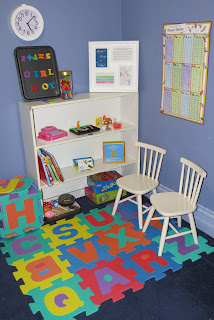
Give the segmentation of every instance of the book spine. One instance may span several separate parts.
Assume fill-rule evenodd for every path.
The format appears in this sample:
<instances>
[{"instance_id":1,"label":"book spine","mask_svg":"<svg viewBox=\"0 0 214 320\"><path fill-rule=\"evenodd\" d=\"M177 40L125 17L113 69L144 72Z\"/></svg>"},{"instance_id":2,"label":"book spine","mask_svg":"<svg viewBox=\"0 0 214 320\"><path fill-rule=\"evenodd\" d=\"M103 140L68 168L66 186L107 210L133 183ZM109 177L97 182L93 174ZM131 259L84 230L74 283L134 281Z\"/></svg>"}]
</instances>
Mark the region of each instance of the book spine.
<instances>
[{"instance_id":1,"label":"book spine","mask_svg":"<svg viewBox=\"0 0 214 320\"><path fill-rule=\"evenodd\" d=\"M49 160L49 163L56 178L58 182L61 182L61 180L53 164L51 160L51 158L47 159Z\"/></svg>"},{"instance_id":2,"label":"book spine","mask_svg":"<svg viewBox=\"0 0 214 320\"><path fill-rule=\"evenodd\" d=\"M54 182L48 167L48 165L44 155L42 155L46 168L49 178L51 184L54 185Z\"/></svg>"},{"instance_id":3,"label":"book spine","mask_svg":"<svg viewBox=\"0 0 214 320\"><path fill-rule=\"evenodd\" d=\"M57 180L51 167L48 157L45 157L46 162L48 166L48 168L52 177L53 181L56 182L57 182Z\"/></svg>"},{"instance_id":4,"label":"book spine","mask_svg":"<svg viewBox=\"0 0 214 320\"><path fill-rule=\"evenodd\" d=\"M50 187L51 185L48 173L47 172L43 157L43 156L40 150L38 150L38 155L41 161L43 168L46 178L48 186Z\"/></svg>"},{"instance_id":5,"label":"book spine","mask_svg":"<svg viewBox=\"0 0 214 320\"><path fill-rule=\"evenodd\" d=\"M45 156L49 156L50 157L53 164L58 174L61 181L63 182L64 180L64 178L60 168L56 160L53 156L53 155L49 153L49 152L44 149L41 149L41 151Z\"/></svg>"}]
</instances>

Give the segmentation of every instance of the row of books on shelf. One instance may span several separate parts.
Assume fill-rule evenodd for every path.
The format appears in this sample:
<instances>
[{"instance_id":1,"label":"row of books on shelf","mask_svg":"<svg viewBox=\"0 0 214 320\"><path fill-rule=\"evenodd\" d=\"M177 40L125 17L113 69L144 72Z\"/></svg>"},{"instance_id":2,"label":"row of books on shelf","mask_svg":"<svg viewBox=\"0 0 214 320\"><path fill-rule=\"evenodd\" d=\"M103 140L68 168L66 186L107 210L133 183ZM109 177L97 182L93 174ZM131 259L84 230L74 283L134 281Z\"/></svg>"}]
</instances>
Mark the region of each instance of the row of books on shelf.
<instances>
[{"instance_id":1,"label":"row of books on shelf","mask_svg":"<svg viewBox=\"0 0 214 320\"><path fill-rule=\"evenodd\" d=\"M52 154L45 150L45 149L42 148L38 150L38 160L40 175L40 179L50 186L54 185L56 183L63 182L64 180L64 178L60 168L55 158Z\"/></svg>"}]
</instances>

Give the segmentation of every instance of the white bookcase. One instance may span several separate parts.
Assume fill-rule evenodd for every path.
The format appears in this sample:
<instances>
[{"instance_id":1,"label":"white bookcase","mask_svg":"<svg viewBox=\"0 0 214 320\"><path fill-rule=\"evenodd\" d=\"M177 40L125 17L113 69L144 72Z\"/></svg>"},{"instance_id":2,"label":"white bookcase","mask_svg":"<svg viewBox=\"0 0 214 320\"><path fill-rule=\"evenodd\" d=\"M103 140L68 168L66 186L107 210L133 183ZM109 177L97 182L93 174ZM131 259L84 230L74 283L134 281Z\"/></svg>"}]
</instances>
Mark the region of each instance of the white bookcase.
<instances>
[{"instance_id":1,"label":"white bookcase","mask_svg":"<svg viewBox=\"0 0 214 320\"><path fill-rule=\"evenodd\" d=\"M138 93L81 93L74 96L72 100L67 101L60 98L55 100L55 102L46 104L41 101L35 101L29 102L19 101L19 107L27 171L28 177L33 178L34 182L43 193L43 200L54 198L63 193L72 192L77 198L84 195L84 187L87 186L87 176L96 173L104 171L115 170L124 175L136 172L137 150L135 143L138 139ZM65 181L61 183L57 183L49 188L44 182L40 181L37 156L37 149L44 148L55 156L64 176ZM76 127L78 120L81 126L89 124L95 125L96 118L104 115L107 117L115 118L123 123L121 129L107 131L102 129L90 135L85 134L79 136L69 132L69 128ZM102 141L125 141L125 163L121 163L103 164L103 148ZM49 142L37 139L38 134L42 127L50 125L68 131L68 137ZM94 170L81 172L75 170L73 166L73 158L92 156L95 161L95 166Z\"/></svg>"}]
</instances>

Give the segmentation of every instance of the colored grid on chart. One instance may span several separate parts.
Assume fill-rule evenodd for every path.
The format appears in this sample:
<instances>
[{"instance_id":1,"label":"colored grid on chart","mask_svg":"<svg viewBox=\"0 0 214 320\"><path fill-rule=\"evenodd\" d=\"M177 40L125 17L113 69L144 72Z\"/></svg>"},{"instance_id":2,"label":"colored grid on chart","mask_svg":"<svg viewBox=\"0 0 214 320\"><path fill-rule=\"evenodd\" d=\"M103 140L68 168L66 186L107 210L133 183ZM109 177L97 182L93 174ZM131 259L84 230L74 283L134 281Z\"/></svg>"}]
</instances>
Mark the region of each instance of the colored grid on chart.
<instances>
[{"instance_id":1,"label":"colored grid on chart","mask_svg":"<svg viewBox=\"0 0 214 320\"><path fill-rule=\"evenodd\" d=\"M161 113L174 116L199 123L203 125L206 92L208 65L209 47L209 38L211 26L211 22L206 22L202 23L170 24L165 24L163 30L163 61L162 84Z\"/></svg>"}]
</instances>

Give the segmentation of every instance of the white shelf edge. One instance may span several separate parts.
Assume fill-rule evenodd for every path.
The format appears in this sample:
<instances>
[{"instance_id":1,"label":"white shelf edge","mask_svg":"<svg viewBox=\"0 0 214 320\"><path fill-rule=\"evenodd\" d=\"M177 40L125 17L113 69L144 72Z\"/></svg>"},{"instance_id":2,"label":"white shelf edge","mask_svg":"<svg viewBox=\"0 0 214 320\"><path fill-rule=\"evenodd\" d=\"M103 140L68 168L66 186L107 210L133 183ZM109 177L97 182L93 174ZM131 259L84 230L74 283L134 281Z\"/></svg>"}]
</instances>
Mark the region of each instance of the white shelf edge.
<instances>
[{"instance_id":1,"label":"white shelf edge","mask_svg":"<svg viewBox=\"0 0 214 320\"><path fill-rule=\"evenodd\" d=\"M58 105L78 103L96 100L107 99L126 96L135 94L135 95L139 93L137 92L127 92L103 93L99 92L95 93L91 92L86 92L88 93L80 93L73 95L73 98L69 100L65 100L61 98L58 98L52 99L56 101L52 103L45 103L39 100L40 101L19 101L22 103L27 106L31 109L45 108L47 107L58 106ZM47 99L42 99L45 100Z\"/></svg>"},{"instance_id":2,"label":"white shelf edge","mask_svg":"<svg viewBox=\"0 0 214 320\"><path fill-rule=\"evenodd\" d=\"M94 174L101 172L113 170L117 168L137 163L136 162L136 160L129 158L127 159L126 159L125 163L117 163L103 164L103 159L96 159L95 161L95 165L94 169L87 171L83 171L81 172L77 170L75 170L73 166L69 166L67 167L61 168L62 173L65 179L63 183L83 178L88 176ZM49 188L47 184L46 184L42 181L40 181L41 187L41 189L48 188ZM62 184L60 183L55 183L51 188L57 185Z\"/></svg>"},{"instance_id":3,"label":"white shelf edge","mask_svg":"<svg viewBox=\"0 0 214 320\"><path fill-rule=\"evenodd\" d=\"M108 131L104 130L101 127L100 131L96 132L95 132L91 135L86 134L80 135L76 135L70 132L68 132L68 136L62 139L57 140L49 142L46 142L37 138L36 139L36 149L44 148L49 147L55 146L57 145L70 143L87 139L92 139L96 137L96 138L100 136L109 135L116 133L122 132L130 130L136 129L136 125L126 123L122 123L122 125L121 129L113 129Z\"/></svg>"}]
</instances>

